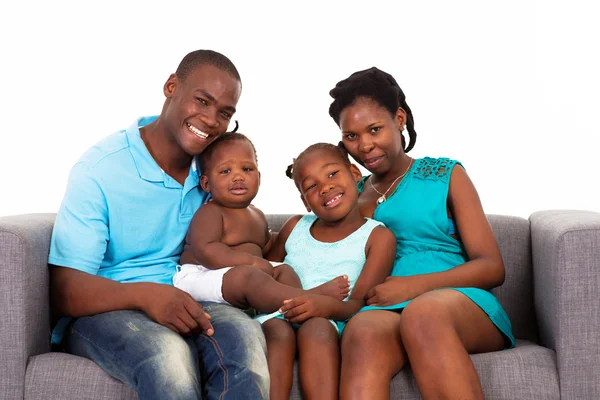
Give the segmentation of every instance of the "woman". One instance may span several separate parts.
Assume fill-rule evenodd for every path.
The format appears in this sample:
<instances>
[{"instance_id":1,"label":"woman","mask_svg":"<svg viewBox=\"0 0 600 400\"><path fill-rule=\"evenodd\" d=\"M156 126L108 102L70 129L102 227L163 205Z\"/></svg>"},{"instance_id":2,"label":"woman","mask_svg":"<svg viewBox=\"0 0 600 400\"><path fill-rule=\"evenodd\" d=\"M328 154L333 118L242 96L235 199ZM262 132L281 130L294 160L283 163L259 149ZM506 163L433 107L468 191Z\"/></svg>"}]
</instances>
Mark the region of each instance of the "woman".
<instances>
[{"instance_id":1,"label":"woman","mask_svg":"<svg viewBox=\"0 0 600 400\"><path fill-rule=\"evenodd\" d=\"M367 294L367 306L349 321L342 336L342 364L340 392L341 399L389 399L390 379L409 363L423 398L483 398L481 384L468 354L493 351L514 345L510 322L502 307L489 290L504 283L504 266L499 249L485 215L475 188L460 163L446 158L413 159L406 154L414 145L416 138L411 110L406 103L404 94L392 76L376 68L357 72L337 84L330 94L334 100L328 111L342 131L342 144L354 159L372 173L359 183L359 205L362 215L381 221L397 236L397 256L391 276ZM407 146L402 133L406 126L410 140Z\"/></svg>"}]
</instances>

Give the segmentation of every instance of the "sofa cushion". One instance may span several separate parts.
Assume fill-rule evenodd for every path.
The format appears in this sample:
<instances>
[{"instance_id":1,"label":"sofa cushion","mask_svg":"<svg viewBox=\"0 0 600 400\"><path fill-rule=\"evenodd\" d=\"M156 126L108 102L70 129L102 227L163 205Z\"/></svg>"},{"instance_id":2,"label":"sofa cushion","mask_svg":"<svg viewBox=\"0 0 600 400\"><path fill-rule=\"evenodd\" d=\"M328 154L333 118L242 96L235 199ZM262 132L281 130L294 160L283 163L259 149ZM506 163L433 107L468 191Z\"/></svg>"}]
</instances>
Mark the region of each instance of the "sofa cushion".
<instances>
[{"instance_id":1,"label":"sofa cushion","mask_svg":"<svg viewBox=\"0 0 600 400\"><path fill-rule=\"evenodd\" d=\"M514 336L518 338L538 342L538 336L533 297L533 277L530 224L528 220L518 217L498 215L488 215L488 219L495 235L505 264L505 280L504 284L492 290L495 295L507 313L511 321Z\"/></svg>"},{"instance_id":2,"label":"sofa cushion","mask_svg":"<svg viewBox=\"0 0 600 400\"><path fill-rule=\"evenodd\" d=\"M92 361L85 358L64 353L53 352L32 357L29 359L26 376L25 400L50 399L79 400L83 399L96 400L132 400L137 399L137 394L124 384L108 375L103 371Z\"/></svg>"},{"instance_id":3,"label":"sofa cushion","mask_svg":"<svg viewBox=\"0 0 600 400\"><path fill-rule=\"evenodd\" d=\"M513 349L471 356L482 383L486 399L559 399L559 390L556 363L556 356L553 351L527 341L517 340L517 347ZM26 376L25 399L47 399L132 400L138 398L133 390L104 373L96 364L87 359L68 354L55 352L32 357L29 361ZM394 377L391 384L391 399L421 399L412 373L407 369ZM296 367L291 399L302 400Z\"/></svg>"},{"instance_id":4,"label":"sofa cushion","mask_svg":"<svg viewBox=\"0 0 600 400\"><path fill-rule=\"evenodd\" d=\"M475 355L471 356L481 381L486 400L541 399L559 399L559 388L556 364L556 355L553 351L530 342L518 339L516 348L502 351ZM408 367L395 376L391 383L391 399L421 399L414 377ZM291 398L295 400L302 400L297 374L295 370L294 375L294 385Z\"/></svg>"}]
</instances>

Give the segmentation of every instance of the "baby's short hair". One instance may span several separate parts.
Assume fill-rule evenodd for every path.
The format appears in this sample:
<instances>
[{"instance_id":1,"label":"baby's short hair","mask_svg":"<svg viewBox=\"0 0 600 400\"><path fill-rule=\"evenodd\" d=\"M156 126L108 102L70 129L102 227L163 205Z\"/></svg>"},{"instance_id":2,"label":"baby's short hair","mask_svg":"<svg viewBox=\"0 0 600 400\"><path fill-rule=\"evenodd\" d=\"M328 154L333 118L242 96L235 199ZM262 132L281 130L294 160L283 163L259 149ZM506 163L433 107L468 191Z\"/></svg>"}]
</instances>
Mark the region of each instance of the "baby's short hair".
<instances>
[{"instance_id":1,"label":"baby's short hair","mask_svg":"<svg viewBox=\"0 0 600 400\"><path fill-rule=\"evenodd\" d=\"M235 132L226 132L215 139L203 152L198 155L198 161L201 174L205 171L212 155L218 146L228 142L235 141L244 141L249 142L253 150L255 159L257 160L257 155L256 150L251 140L245 135L241 133Z\"/></svg>"}]
</instances>

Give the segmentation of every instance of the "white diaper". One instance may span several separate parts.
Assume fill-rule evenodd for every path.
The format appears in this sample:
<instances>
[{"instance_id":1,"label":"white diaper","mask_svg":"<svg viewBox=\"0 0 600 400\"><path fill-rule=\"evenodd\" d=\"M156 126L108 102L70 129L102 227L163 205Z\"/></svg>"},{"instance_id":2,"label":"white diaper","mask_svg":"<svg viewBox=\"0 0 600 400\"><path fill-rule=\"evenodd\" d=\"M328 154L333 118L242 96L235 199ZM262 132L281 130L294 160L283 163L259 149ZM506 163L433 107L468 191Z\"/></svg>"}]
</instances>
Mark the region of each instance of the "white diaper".
<instances>
[{"instance_id":1,"label":"white diaper","mask_svg":"<svg viewBox=\"0 0 600 400\"><path fill-rule=\"evenodd\" d=\"M231 266L215 270L207 268L201 265L189 264L177 266L177 271L172 280L174 286L188 293L197 301L206 301L229 304L223 297L222 291L223 277L227 271L231 270ZM282 264L281 262L271 262L272 267L276 267Z\"/></svg>"},{"instance_id":2,"label":"white diaper","mask_svg":"<svg viewBox=\"0 0 600 400\"><path fill-rule=\"evenodd\" d=\"M208 301L229 304L223 297L222 292L223 275L232 268L229 267L213 270L200 265L190 264L185 264L177 267L177 271L173 278L173 285L178 288L188 293L197 301Z\"/></svg>"}]
</instances>

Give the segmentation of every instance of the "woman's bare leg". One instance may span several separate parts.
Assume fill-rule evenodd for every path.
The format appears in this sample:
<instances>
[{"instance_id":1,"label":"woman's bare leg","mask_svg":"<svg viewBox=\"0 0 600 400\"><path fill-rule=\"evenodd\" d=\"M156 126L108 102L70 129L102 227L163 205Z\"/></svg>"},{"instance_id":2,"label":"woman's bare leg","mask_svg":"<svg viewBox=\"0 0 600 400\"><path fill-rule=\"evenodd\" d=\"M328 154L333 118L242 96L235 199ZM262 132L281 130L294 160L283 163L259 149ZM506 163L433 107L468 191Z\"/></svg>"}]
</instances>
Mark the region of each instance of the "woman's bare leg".
<instances>
[{"instance_id":1,"label":"woman's bare leg","mask_svg":"<svg viewBox=\"0 0 600 400\"><path fill-rule=\"evenodd\" d=\"M437 290L417 297L403 311L400 326L401 337L420 391L424 399L484 399L478 375L468 354L472 353L495 351L504 348L503 337L484 311L463 294L454 290Z\"/></svg>"},{"instance_id":2,"label":"woman's bare leg","mask_svg":"<svg viewBox=\"0 0 600 400\"><path fill-rule=\"evenodd\" d=\"M340 356L337 330L330 321L324 318L312 318L307 321L299 328L297 333L299 360L299 371L300 381L304 397L308 400L319 399L338 399L339 385Z\"/></svg>"},{"instance_id":3,"label":"woman's bare leg","mask_svg":"<svg viewBox=\"0 0 600 400\"><path fill-rule=\"evenodd\" d=\"M390 399L390 380L407 364L407 357L401 341L400 328L401 314L391 311L364 311L351 318L342 335L341 348L342 361L340 387L340 399Z\"/></svg>"},{"instance_id":4,"label":"woman's bare leg","mask_svg":"<svg viewBox=\"0 0 600 400\"><path fill-rule=\"evenodd\" d=\"M287 321L280 319L274 318L265 322L262 326L266 338L267 348L267 358L270 377L270 400L288 400L291 392L293 375L293 364L296 353L296 335L292 326Z\"/></svg>"}]
</instances>

